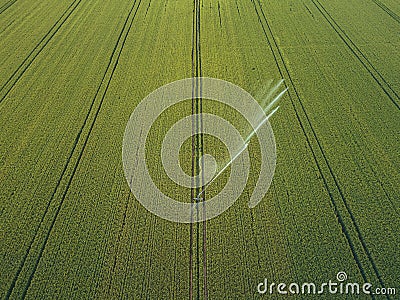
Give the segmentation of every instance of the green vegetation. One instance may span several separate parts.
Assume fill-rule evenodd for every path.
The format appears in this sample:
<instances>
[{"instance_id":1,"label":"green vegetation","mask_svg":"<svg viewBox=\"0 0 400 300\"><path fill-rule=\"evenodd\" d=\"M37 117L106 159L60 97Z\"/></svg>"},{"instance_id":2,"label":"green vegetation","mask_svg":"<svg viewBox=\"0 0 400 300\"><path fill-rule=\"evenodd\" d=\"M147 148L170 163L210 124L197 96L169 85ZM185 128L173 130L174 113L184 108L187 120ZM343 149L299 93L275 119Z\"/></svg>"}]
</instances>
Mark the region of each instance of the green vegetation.
<instances>
[{"instance_id":1,"label":"green vegetation","mask_svg":"<svg viewBox=\"0 0 400 300\"><path fill-rule=\"evenodd\" d=\"M270 0L134 1L68 0L56 1L0 0L0 297L6 299L115 299L258 299L257 284L265 279L276 282L324 282L335 279L338 271L346 271L351 282L370 282L376 287L395 287L400 294L400 257L399 253L400 211L400 96L400 6L396 0L300 0ZM205 224L175 224L152 215L134 199L124 177L121 159L122 138L129 116L141 99L160 86L195 74L232 81L254 95L271 79L283 78L288 91L271 121L277 144L278 161L272 186L261 203L251 211L247 206L259 169L259 146L255 140L249 145L252 163L251 176L243 196L225 213ZM191 100L169 109L169 114L159 119L150 138L155 146L150 168L157 184L168 193L183 201L190 201L190 189L176 187L161 169L158 152L162 136L175 121L191 113ZM203 100L203 111L217 114L240 126L245 126L234 113L212 101ZM202 149L217 156L226 153L219 141L205 136ZM181 149L183 169L191 168L191 147L187 144ZM226 181L227 174L210 187L210 195L216 194Z\"/></svg>"}]
</instances>

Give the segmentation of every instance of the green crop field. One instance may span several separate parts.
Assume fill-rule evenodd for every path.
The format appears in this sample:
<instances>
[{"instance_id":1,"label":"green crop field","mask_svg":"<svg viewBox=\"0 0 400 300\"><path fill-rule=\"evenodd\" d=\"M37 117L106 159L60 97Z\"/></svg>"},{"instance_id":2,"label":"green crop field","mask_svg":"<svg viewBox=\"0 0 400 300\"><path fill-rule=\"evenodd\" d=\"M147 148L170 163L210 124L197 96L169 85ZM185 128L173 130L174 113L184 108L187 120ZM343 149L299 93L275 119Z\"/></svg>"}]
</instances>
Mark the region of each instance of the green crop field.
<instances>
[{"instance_id":1,"label":"green crop field","mask_svg":"<svg viewBox=\"0 0 400 300\"><path fill-rule=\"evenodd\" d=\"M400 299L400 2L396 0L117 0L0 0L0 299L280 299ZM151 213L136 199L125 179L121 153L125 129L130 116L142 99L159 87L178 80L192 77L212 77L235 83L262 102L258 96L270 79L283 80L282 88L287 89L270 121L275 136L277 160L272 184L262 201L252 209L247 205L260 173L260 144L254 138L249 145L251 168L246 187L238 200L222 214L209 220L187 224L168 221ZM182 202L191 202L199 189L177 186L164 171L160 156L163 138L171 126L179 120L194 113L217 114L241 129L249 127L233 109L197 94L164 112L153 125L146 143L146 162L155 184L167 195ZM196 160L203 154L211 154L219 161L230 157L223 144L214 137L195 135L182 146L179 153L180 163L187 174L196 175L200 168ZM347 277L342 283L360 283L360 295L339 291L339 275L343 271ZM207 189L207 197L216 196L228 181L229 169ZM316 293L301 293L302 283L316 283ZM338 282L336 294L326 288L319 294L321 283ZM287 286L296 282L300 287L298 294ZM285 283L287 295L279 293L279 283ZM371 283L370 294L361 291L365 283Z\"/></svg>"}]
</instances>

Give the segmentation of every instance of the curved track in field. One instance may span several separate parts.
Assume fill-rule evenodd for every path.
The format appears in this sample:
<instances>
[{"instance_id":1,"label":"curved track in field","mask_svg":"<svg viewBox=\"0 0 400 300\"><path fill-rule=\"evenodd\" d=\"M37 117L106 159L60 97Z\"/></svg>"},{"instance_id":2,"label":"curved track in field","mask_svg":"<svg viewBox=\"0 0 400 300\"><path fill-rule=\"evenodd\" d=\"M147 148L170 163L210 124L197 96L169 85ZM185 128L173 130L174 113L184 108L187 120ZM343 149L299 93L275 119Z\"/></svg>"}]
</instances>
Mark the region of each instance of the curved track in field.
<instances>
[{"instance_id":1,"label":"curved track in field","mask_svg":"<svg viewBox=\"0 0 400 300\"><path fill-rule=\"evenodd\" d=\"M48 44L50 41L57 33L69 18L74 12L81 2L83 0L74 0L68 7L61 16L56 22L42 38L28 55L23 61L17 68L6 82L0 89L0 103L3 102L9 93L25 72L33 62Z\"/></svg>"},{"instance_id":2,"label":"curved track in field","mask_svg":"<svg viewBox=\"0 0 400 300\"><path fill-rule=\"evenodd\" d=\"M25 298L30 285L47 243L50 235L62 206L70 185L73 179L89 138L106 95L116 68L128 35L140 6L141 0L135 0L127 16L117 41L111 54L107 68L103 76L100 84L93 99L83 124L76 138L68 159L65 165L62 173L54 190L51 198L47 205L38 227L22 260L19 268L6 295L5 299L9 299L12 293L19 276L31 251L32 247L38 236L39 231L42 227L46 227L45 220L49 212L50 205L54 202L55 197L61 186L62 180L67 180L67 184L62 194L61 200L57 205L56 213L50 217L51 221L45 231L45 236L42 242L39 250L39 254L36 258L33 268L30 273L29 278L25 285L24 293L22 294L22 298ZM72 157L78 155L77 159L74 163ZM88 127L87 133L83 135L84 129ZM66 171L72 168L71 175ZM84 144L79 148L78 146L80 142Z\"/></svg>"},{"instance_id":3,"label":"curved track in field","mask_svg":"<svg viewBox=\"0 0 400 300\"><path fill-rule=\"evenodd\" d=\"M0 8L0 14L2 14L4 12L14 4L18 1L16 0L11 0L9 1L2 6Z\"/></svg>"},{"instance_id":4,"label":"curved track in field","mask_svg":"<svg viewBox=\"0 0 400 300\"><path fill-rule=\"evenodd\" d=\"M400 16L398 15L383 3L381 1L377 0L371 0L384 11L392 18L399 23L400 23Z\"/></svg>"},{"instance_id":5,"label":"curved track in field","mask_svg":"<svg viewBox=\"0 0 400 300\"><path fill-rule=\"evenodd\" d=\"M327 157L308 116L304 106L295 86L288 69L280 49L275 38L271 27L260 2L252 0L253 4L266 39L272 52L282 78L288 78L289 84L285 84L289 89L289 97L297 119L301 127L308 145L325 186L330 198L337 220L341 227L350 248L355 261L365 282L368 281L365 270L359 258L349 227L345 224L343 213L348 215L352 221L352 226L357 234L358 239L362 246L363 250L369 261L382 287L386 287L384 283L377 267L366 244L362 233L351 209L343 193L336 176L331 167ZM334 196L332 188L339 193L341 201L345 208L345 212L342 212Z\"/></svg>"},{"instance_id":6,"label":"curved track in field","mask_svg":"<svg viewBox=\"0 0 400 300\"><path fill-rule=\"evenodd\" d=\"M366 56L356 44L352 40L345 32L318 0L311 0L315 6L333 29L349 49L353 54L369 73L396 107L400 110L400 105L399 103L400 97L398 93L394 90L374 65L370 62Z\"/></svg>"}]
</instances>

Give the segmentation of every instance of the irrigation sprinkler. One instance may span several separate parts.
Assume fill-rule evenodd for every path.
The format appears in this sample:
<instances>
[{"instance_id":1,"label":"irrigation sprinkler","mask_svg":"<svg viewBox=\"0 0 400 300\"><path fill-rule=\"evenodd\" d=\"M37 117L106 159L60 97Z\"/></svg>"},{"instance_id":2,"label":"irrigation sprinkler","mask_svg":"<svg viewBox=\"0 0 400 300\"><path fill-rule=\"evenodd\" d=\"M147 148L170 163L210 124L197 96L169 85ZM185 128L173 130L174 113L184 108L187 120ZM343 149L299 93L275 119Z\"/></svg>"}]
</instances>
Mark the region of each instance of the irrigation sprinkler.
<instances>
[{"instance_id":1,"label":"irrigation sprinkler","mask_svg":"<svg viewBox=\"0 0 400 300\"><path fill-rule=\"evenodd\" d=\"M193 199L197 202L198 202L204 198L200 197L205 191L208 186L213 182L232 164L248 146L251 139L264 124L268 121L270 117L272 117L279 108L279 106L278 106L274 109L266 116L265 115L277 102L283 95L287 90L287 87L286 89L276 96L272 102L264 109L264 117L259 123L253 130L245 140L244 145L222 169L205 185L204 186L200 193ZM278 83L277 88L281 83L282 82Z\"/></svg>"}]
</instances>

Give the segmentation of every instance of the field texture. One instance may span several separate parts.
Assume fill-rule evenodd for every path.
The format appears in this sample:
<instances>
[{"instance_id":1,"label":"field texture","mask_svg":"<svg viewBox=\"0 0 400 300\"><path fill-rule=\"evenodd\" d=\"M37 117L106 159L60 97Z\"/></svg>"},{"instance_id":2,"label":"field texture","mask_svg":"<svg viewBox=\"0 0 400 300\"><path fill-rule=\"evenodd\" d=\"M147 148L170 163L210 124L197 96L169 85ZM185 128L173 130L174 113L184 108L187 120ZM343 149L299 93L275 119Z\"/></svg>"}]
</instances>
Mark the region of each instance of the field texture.
<instances>
[{"instance_id":1,"label":"field texture","mask_svg":"<svg viewBox=\"0 0 400 300\"><path fill-rule=\"evenodd\" d=\"M287 297L283 295L259 295L257 285L265 280L277 283L327 282L335 279L339 271L347 272L349 282L371 283L374 289L397 288L397 295L293 295L297 299L398 299L400 290L400 3L396 0L118 0L40 0L0 0L0 299L277 299ZM254 141L249 146L252 163L251 176L242 197L228 210L213 220L192 224L182 224L166 221L150 213L134 198L124 177L121 155L123 134L129 117L139 102L156 88L176 80L196 76L215 77L235 83L255 96L270 79L283 79L288 90L271 122L277 145L277 165L272 185L263 201L252 210L246 206L258 176L259 145ZM177 199L190 202L194 191L173 185L160 166L159 146L168 128L182 117L199 112L213 113L238 123L235 113L216 103L196 98L171 108L168 115L159 118L150 138L155 147L148 152L150 170L158 185ZM193 159L204 153L223 156L220 141L201 136L182 148L182 166L194 174L199 171ZM226 181L227 173L211 187L209 193L216 194Z\"/></svg>"}]
</instances>

